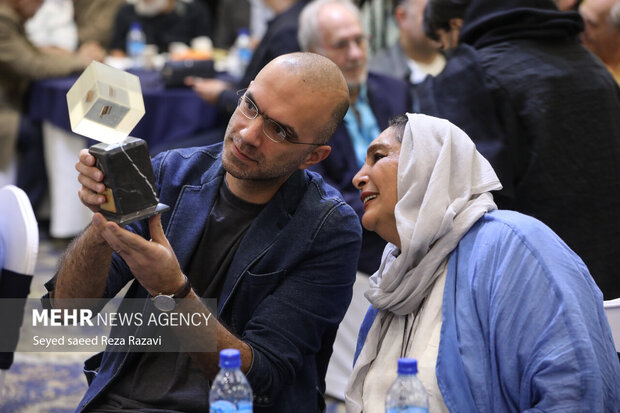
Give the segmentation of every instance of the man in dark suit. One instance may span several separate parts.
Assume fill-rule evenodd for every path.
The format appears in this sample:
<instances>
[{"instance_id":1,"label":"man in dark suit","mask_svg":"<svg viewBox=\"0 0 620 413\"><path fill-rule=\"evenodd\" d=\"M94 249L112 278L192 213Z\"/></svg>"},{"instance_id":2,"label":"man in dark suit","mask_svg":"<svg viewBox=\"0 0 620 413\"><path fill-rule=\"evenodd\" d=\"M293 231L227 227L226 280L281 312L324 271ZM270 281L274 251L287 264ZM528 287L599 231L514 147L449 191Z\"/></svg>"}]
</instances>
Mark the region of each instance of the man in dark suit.
<instances>
[{"instance_id":1,"label":"man in dark suit","mask_svg":"<svg viewBox=\"0 0 620 413\"><path fill-rule=\"evenodd\" d=\"M352 178L363 164L368 145L382 130L386 128L391 117L411 110L412 103L408 93L408 87L405 82L375 73L368 73L367 37L363 30L358 8L349 0L319 0L309 3L300 16L299 41L302 50L324 55L336 63L342 71L348 84L350 95L350 108L345 118L329 142L333 149L330 158L315 168L328 182L342 193L345 199L356 211L360 217L364 213L359 191L352 185ZM373 273L378 267L385 242L373 233L365 232L358 270L368 274Z\"/></svg>"},{"instance_id":2,"label":"man in dark suit","mask_svg":"<svg viewBox=\"0 0 620 413\"><path fill-rule=\"evenodd\" d=\"M350 107L344 119L330 140L333 149L329 158L320 165L313 166L313 170L321 173L326 181L341 192L346 202L353 207L360 219L364 212L359 190L352 185L352 178L363 165L368 145L388 124L389 117L412 110L412 104L407 83L402 80L368 72L367 37L362 27L359 10L350 0L317 0L308 4L301 13L299 25L299 43L302 50L317 53L328 57L338 65L343 73L349 87ZM326 392L333 397L343 399L346 382L350 375L357 332L369 303L363 295L368 286L368 276L378 268L385 242L373 232L364 230L360 257L358 263L358 274L350 307L339 329L326 379Z\"/></svg>"}]
</instances>

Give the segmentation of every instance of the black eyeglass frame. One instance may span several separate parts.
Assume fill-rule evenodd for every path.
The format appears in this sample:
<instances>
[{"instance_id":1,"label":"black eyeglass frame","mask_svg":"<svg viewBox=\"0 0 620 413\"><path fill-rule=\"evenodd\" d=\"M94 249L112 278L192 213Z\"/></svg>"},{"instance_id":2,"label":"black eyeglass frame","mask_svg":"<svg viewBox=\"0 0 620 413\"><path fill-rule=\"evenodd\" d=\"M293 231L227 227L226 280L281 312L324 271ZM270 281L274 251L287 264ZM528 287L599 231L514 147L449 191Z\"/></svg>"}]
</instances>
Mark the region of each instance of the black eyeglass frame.
<instances>
[{"instance_id":1,"label":"black eyeglass frame","mask_svg":"<svg viewBox=\"0 0 620 413\"><path fill-rule=\"evenodd\" d=\"M241 113L249 120L253 120L260 116L263 118L263 125L262 130L266 137L273 142L278 143L286 142L291 144L320 146L325 144L319 143L310 143L294 141L290 139L291 133L278 122L268 117L259 109L257 104L247 95L247 90L241 90L236 93L240 94L237 104ZM280 141L271 136L265 129L265 125L269 123L275 125L279 129L283 131L285 135ZM245 100L250 106L252 106L255 113L253 116L245 112L241 103ZM277 134L275 135L279 136L281 135Z\"/></svg>"}]
</instances>

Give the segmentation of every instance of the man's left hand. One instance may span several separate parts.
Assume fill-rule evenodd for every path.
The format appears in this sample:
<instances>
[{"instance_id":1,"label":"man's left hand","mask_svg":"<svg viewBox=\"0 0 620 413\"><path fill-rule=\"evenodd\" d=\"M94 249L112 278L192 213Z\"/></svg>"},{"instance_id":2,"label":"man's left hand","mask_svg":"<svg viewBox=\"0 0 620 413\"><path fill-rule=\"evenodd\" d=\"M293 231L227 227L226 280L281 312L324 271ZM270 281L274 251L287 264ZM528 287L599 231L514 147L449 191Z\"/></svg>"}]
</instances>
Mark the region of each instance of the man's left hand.
<instances>
[{"instance_id":1,"label":"man's left hand","mask_svg":"<svg viewBox=\"0 0 620 413\"><path fill-rule=\"evenodd\" d=\"M106 222L102 235L113 250L123 258L140 284L154 296L158 294L172 294L183 286L185 279L173 250L164 234L160 214L149 218L149 226L152 240L148 241L136 234L122 228L113 222Z\"/></svg>"}]
</instances>

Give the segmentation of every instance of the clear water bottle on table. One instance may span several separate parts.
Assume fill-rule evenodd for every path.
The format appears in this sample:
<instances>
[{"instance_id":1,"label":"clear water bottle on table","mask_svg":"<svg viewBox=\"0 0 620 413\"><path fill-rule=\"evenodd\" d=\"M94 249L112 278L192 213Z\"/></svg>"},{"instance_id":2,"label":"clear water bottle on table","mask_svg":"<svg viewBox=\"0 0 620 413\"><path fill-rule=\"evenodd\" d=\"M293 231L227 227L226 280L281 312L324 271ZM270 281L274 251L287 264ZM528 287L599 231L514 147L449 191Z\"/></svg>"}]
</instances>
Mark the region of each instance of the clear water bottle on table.
<instances>
[{"instance_id":1,"label":"clear water bottle on table","mask_svg":"<svg viewBox=\"0 0 620 413\"><path fill-rule=\"evenodd\" d=\"M135 22L131 24L127 37L126 48L127 54L131 59L133 69L134 68L142 68L144 65L144 56L146 44L146 38L145 34L142 30L141 23Z\"/></svg>"},{"instance_id":2,"label":"clear water bottle on table","mask_svg":"<svg viewBox=\"0 0 620 413\"><path fill-rule=\"evenodd\" d=\"M235 44L242 71L245 72L245 70L249 64L253 52L251 46L251 39L248 30L243 28L238 31L238 35Z\"/></svg>"},{"instance_id":3,"label":"clear water bottle on table","mask_svg":"<svg viewBox=\"0 0 620 413\"><path fill-rule=\"evenodd\" d=\"M228 57L227 68L228 74L236 80L238 80L242 78L248 66L252 56L251 38L247 29L242 28L238 30L238 35Z\"/></svg>"},{"instance_id":4,"label":"clear water bottle on table","mask_svg":"<svg viewBox=\"0 0 620 413\"><path fill-rule=\"evenodd\" d=\"M210 413L252 413L252 390L245 376L240 370L241 364L240 354L239 350L233 349L224 349L220 353L219 371L211 387L209 398L210 406Z\"/></svg>"},{"instance_id":5,"label":"clear water bottle on table","mask_svg":"<svg viewBox=\"0 0 620 413\"><path fill-rule=\"evenodd\" d=\"M398 376L388 391L385 405L386 409L386 413L428 413L428 396L421 382L417 376L417 360L410 358L400 358L398 361Z\"/></svg>"}]
</instances>

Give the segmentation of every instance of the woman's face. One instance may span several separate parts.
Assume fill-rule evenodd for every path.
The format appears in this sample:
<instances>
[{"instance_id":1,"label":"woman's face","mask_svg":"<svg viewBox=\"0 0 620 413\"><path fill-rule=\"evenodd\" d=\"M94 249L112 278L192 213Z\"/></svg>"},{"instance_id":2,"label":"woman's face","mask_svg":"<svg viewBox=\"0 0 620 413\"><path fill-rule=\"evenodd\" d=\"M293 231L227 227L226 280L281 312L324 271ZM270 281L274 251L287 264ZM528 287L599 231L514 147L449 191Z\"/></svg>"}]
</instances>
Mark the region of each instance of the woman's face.
<instances>
[{"instance_id":1,"label":"woman's face","mask_svg":"<svg viewBox=\"0 0 620 413\"><path fill-rule=\"evenodd\" d=\"M397 181L398 163L401 145L396 138L395 128L388 128L379 135L370 145L367 151L365 164L353 179L353 183L361 192L361 199L363 203L365 212L362 218L362 225L367 229L375 232L387 241L400 247L400 242L397 231L394 210L398 199L397 192Z\"/></svg>"}]
</instances>

